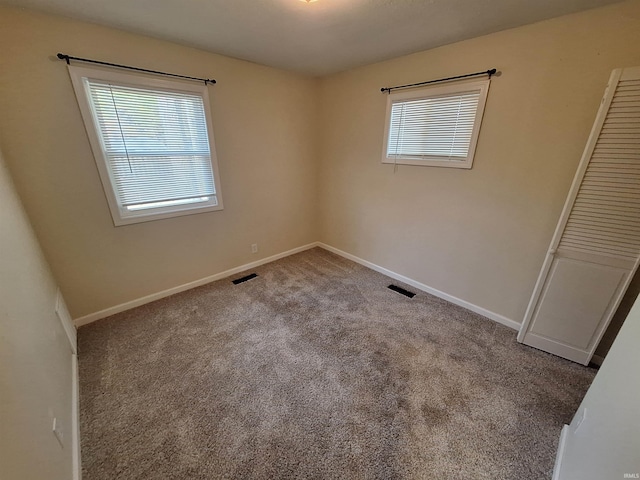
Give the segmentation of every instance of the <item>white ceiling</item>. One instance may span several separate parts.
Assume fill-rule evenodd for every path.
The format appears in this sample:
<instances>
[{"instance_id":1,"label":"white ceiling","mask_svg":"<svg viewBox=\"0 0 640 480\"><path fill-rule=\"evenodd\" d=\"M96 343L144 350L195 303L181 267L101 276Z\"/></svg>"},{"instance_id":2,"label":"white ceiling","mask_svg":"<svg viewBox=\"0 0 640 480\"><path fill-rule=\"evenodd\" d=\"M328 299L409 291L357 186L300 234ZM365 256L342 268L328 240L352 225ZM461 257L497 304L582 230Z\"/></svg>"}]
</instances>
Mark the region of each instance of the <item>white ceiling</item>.
<instances>
[{"instance_id":1,"label":"white ceiling","mask_svg":"<svg viewBox=\"0 0 640 480\"><path fill-rule=\"evenodd\" d=\"M470 38L578 11L614 3L620 0L321 0L308 4L298 0L0 0L0 2L63 15L168 40L259 63L314 75L323 75Z\"/></svg>"}]
</instances>

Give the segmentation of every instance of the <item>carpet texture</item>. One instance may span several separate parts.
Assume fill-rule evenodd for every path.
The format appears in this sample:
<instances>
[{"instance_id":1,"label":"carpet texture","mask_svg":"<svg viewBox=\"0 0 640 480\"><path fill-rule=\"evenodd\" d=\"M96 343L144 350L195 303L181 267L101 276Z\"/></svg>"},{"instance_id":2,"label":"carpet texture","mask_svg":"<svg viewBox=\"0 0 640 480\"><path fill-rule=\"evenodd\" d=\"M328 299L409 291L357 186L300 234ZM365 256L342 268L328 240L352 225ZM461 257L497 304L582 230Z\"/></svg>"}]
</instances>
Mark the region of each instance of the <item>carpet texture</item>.
<instances>
[{"instance_id":1,"label":"carpet texture","mask_svg":"<svg viewBox=\"0 0 640 480\"><path fill-rule=\"evenodd\" d=\"M84 480L145 479L544 479L550 477L561 426L570 421L594 375L595 371L516 343L516 332L457 306L400 284L417 293L413 300L387 289L391 279L323 250L316 248L223 280L145 305L79 329L82 457ZM255 271L259 277L235 286L230 281Z\"/></svg>"}]
</instances>

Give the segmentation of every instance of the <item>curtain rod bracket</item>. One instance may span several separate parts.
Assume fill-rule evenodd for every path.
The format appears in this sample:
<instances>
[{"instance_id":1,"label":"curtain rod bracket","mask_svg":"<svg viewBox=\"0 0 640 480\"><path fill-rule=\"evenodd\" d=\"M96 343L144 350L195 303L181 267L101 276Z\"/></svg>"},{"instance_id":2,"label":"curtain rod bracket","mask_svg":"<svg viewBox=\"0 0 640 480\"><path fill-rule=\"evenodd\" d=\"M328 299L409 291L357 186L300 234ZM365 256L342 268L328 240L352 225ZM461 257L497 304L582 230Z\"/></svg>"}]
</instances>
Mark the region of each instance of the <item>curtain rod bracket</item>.
<instances>
[{"instance_id":1,"label":"curtain rod bracket","mask_svg":"<svg viewBox=\"0 0 640 480\"><path fill-rule=\"evenodd\" d=\"M152 74L172 77L184 79L204 82L205 86L209 84L215 84L217 83L215 79L204 78L187 76L159 71L135 67L101 61L72 56L61 53L57 53L57 58L66 61L67 65L70 65L70 60L73 60L81 62L90 63L106 66L130 70Z\"/></svg>"},{"instance_id":2,"label":"curtain rod bracket","mask_svg":"<svg viewBox=\"0 0 640 480\"><path fill-rule=\"evenodd\" d=\"M410 88L424 85L444 82L456 80L466 78L478 76L486 75L490 78L497 73L497 68L493 68L486 71L478 72L462 75L427 81L411 84L394 86L392 87L384 87L379 90L383 93L385 92L391 93L392 90L399 89Z\"/></svg>"}]
</instances>

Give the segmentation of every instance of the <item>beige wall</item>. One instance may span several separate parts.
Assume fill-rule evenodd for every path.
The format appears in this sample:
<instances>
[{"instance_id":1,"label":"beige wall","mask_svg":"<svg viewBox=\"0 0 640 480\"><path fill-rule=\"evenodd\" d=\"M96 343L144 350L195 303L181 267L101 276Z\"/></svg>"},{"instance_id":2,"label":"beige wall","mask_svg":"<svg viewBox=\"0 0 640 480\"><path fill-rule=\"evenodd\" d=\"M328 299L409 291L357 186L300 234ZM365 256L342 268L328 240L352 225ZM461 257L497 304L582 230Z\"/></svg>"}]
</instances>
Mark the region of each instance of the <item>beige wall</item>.
<instances>
[{"instance_id":1,"label":"beige wall","mask_svg":"<svg viewBox=\"0 0 640 480\"><path fill-rule=\"evenodd\" d=\"M72 477L72 353L69 341L62 326L55 313L56 287L19 200L0 153L0 262L0 478L25 480L38 479L67 480ZM62 425L65 445L61 448L52 432L52 422L54 415Z\"/></svg>"},{"instance_id":2,"label":"beige wall","mask_svg":"<svg viewBox=\"0 0 640 480\"><path fill-rule=\"evenodd\" d=\"M640 301L636 301L627 319L574 417L567 433L564 451L558 476L558 480L593 480L624 479L624 473L634 475L626 478L638 478L640 472L640 384L636 367L640 362Z\"/></svg>"},{"instance_id":3,"label":"beige wall","mask_svg":"<svg viewBox=\"0 0 640 480\"><path fill-rule=\"evenodd\" d=\"M0 43L6 48L0 79L0 144L21 197L74 317L82 316L204 277L317 240L322 241L520 323L610 72L615 67L640 65L640 1L636 0L511 30L353 70L317 80L146 37L53 16L0 7ZM220 82L210 90L225 210L114 228L64 63L53 57L57 51L157 69L214 77ZM380 164L386 99L379 87L486 69L495 66L504 73L493 80L473 170L398 166ZM260 244L259 255L250 254L250 243Z\"/></svg>"},{"instance_id":4,"label":"beige wall","mask_svg":"<svg viewBox=\"0 0 640 480\"><path fill-rule=\"evenodd\" d=\"M610 349L626 318L640 293L640 270L638 270L632 279L630 284L617 310L612 318L610 323L595 351L595 355L604 358Z\"/></svg>"},{"instance_id":5,"label":"beige wall","mask_svg":"<svg viewBox=\"0 0 640 480\"><path fill-rule=\"evenodd\" d=\"M499 33L331 76L320 81L141 36L56 17L0 7L0 44L4 46L0 79L0 142L16 186L75 318L318 240L322 241L516 321L521 320L611 69L640 64L640 0ZM52 57L57 52L216 78L220 82L210 90L225 210L114 228L64 64ZM2 424L0 463L11 478L71 478L71 445L61 450L51 432L51 417L59 417L69 443L71 435L71 352L63 330L53 312L56 287L0 157L0 306L0 377ZM385 102L379 87L489 68L498 67L504 74L493 81L473 170L467 170L380 165ZM627 338L618 340L602 371L592 389L584 403L597 411L604 393L628 383L628 378L604 374L632 361L624 355L635 347L620 342L636 341L637 314ZM568 452L578 460L571 465L582 472L589 445ZM250 243L260 243L260 254L250 254ZM597 428L590 439L602 438ZM619 456L612 468L624 463Z\"/></svg>"},{"instance_id":6,"label":"beige wall","mask_svg":"<svg viewBox=\"0 0 640 480\"><path fill-rule=\"evenodd\" d=\"M322 138L320 177L321 221L321 241L510 319L521 322L612 68L640 65L640 1L633 1L535 24L348 71L321 80ZM473 168L469 170L408 166L381 165L386 97L379 88L488 69L496 66L503 74L492 81Z\"/></svg>"},{"instance_id":7,"label":"beige wall","mask_svg":"<svg viewBox=\"0 0 640 480\"><path fill-rule=\"evenodd\" d=\"M170 43L58 17L0 7L0 45L4 46L0 80L0 145L23 202L74 318L192 281L317 240L316 217L317 150L316 146L317 88L316 80ZM57 52L219 80L210 90L213 118L225 210L114 228L65 64L54 57ZM249 246L258 242L260 253L252 255Z\"/></svg>"}]
</instances>

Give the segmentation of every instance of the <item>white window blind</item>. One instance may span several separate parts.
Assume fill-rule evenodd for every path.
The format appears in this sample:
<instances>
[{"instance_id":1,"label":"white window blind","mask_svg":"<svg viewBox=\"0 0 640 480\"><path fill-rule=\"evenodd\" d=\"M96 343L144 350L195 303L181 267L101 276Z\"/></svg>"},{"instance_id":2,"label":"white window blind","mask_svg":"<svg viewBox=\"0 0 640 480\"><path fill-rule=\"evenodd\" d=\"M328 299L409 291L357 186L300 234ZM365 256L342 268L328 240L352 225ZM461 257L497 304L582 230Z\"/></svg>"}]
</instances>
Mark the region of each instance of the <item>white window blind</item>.
<instances>
[{"instance_id":1,"label":"white window blind","mask_svg":"<svg viewBox=\"0 0 640 480\"><path fill-rule=\"evenodd\" d=\"M86 80L106 159L120 205L132 211L172 205L205 202L216 195L203 101L200 96L185 93L146 89L116 85L100 81Z\"/></svg>"},{"instance_id":2,"label":"white window blind","mask_svg":"<svg viewBox=\"0 0 640 480\"><path fill-rule=\"evenodd\" d=\"M488 81L467 85L425 88L414 92L390 94L387 123L387 133L383 163L398 163L452 166L470 167L474 151L485 101Z\"/></svg>"},{"instance_id":3,"label":"white window blind","mask_svg":"<svg viewBox=\"0 0 640 480\"><path fill-rule=\"evenodd\" d=\"M409 101L402 101L393 104L391 116L391 127L388 145L388 156L413 156L417 157L434 156L442 156L450 158L467 158L480 92L476 91L463 94Z\"/></svg>"},{"instance_id":4,"label":"white window blind","mask_svg":"<svg viewBox=\"0 0 640 480\"><path fill-rule=\"evenodd\" d=\"M209 106L208 87L200 83L170 79L163 79L111 70L71 65L68 68L112 217L116 226L183 215L219 210L223 209Z\"/></svg>"}]
</instances>

